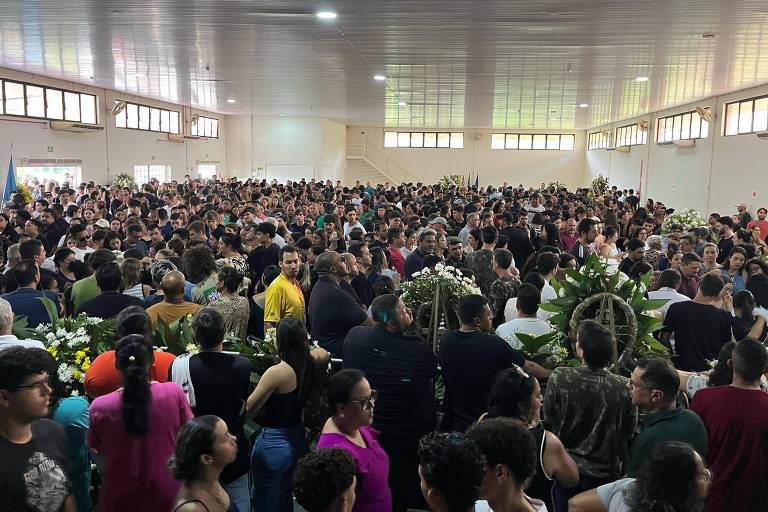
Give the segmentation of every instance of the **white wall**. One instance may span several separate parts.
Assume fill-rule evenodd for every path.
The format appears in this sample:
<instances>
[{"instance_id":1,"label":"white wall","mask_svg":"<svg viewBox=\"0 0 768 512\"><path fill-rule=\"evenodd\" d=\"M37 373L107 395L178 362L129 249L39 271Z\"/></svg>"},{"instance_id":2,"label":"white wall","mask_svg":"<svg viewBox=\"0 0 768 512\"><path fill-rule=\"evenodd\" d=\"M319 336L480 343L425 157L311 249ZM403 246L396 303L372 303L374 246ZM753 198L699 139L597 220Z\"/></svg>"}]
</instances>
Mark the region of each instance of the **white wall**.
<instances>
[{"instance_id":1,"label":"white wall","mask_svg":"<svg viewBox=\"0 0 768 512\"><path fill-rule=\"evenodd\" d=\"M251 177L251 171L257 171L255 177L284 181L288 179L340 179L344 169L345 147L345 125L331 120L318 118L233 116L227 116L228 131L227 148L229 175L244 178Z\"/></svg>"},{"instance_id":2,"label":"white wall","mask_svg":"<svg viewBox=\"0 0 768 512\"><path fill-rule=\"evenodd\" d=\"M434 184L444 175L459 174L466 177L471 171L479 177L479 185L501 185L504 181L514 185L537 186L544 182L558 181L572 187L584 185L584 164L585 132L580 130L545 131L541 130L502 130L478 129L450 130L464 132L464 149L437 149L383 148L384 128L354 126L347 129L347 136L354 139L364 137L366 142L421 181ZM562 133L575 134L575 149L571 151L522 150L491 150L491 133L506 132L521 133ZM476 133L481 138L475 139Z\"/></svg>"},{"instance_id":3,"label":"white wall","mask_svg":"<svg viewBox=\"0 0 768 512\"><path fill-rule=\"evenodd\" d=\"M10 145L13 141L13 154L15 166L21 165L25 159L82 159L81 180L93 180L98 183L111 183L112 178L123 171L132 175L134 164L162 164L171 166L172 179L181 179L186 174L194 174L197 162L216 162L221 170L226 169L225 147L227 130L224 116L122 93L0 68L0 77L57 87L96 95L98 103L98 120L105 130L85 133L76 133L50 130L48 121L5 116L0 116L0 141L4 142L0 150L0 182L4 182L9 156ZM187 140L183 143L168 142L166 134L153 132L116 128L113 117L107 114L106 109L112 106L116 98L152 106L168 108L182 112L182 117L188 118L191 112L198 112L203 115L219 119L219 139Z\"/></svg>"},{"instance_id":4,"label":"white wall","mask_svg":"<svg viewBox=\"0 0 768 512\"><path fill-rule=\"evenodd\" d=\"M643 201L649 197L663 202L670 207L682 208L689 207L695 208L703 214L713 212L728 214L735 212L735 204L745 201L753 215L759 206L768 205L768 182L765 170L768 157L768 143L751 134L724 137L723 132L724 107L727 102L768 94L768 85L699 101L675 108L589 130L608 129L613 137L615 128L642 119L649 120L648 145L634 146L628 154L599 149L585 152L586 181L599 174L606 176L611 183L623 188L639 188L641 164L643 169L642 192ZM697 106L710 106L715 117L710 126L708 138L697 140L695 147L660 146L654 143L657 118L692 110Z\"/></svg>"}]
</instances>

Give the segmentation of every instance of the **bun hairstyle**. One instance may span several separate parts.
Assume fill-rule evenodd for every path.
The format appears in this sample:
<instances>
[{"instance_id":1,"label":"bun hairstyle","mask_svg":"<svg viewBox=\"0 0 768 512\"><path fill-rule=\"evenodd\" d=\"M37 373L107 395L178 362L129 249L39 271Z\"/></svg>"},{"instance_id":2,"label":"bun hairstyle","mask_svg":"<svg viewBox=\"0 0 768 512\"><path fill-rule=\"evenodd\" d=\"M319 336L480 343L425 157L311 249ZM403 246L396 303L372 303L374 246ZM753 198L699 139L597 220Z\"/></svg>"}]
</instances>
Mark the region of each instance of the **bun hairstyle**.
<instances>
[{"instance_id":1,"label":"bun hairstyle","mask_svg":"<svg viewBox=\"0 0 768 512\"><path fill-rule=\"evenodd\" d=\"M205 454L212 454L215 441L215 432L217 424L221 419L214 415L204 415L192 419L182 426L177 433L175 451L168 462L168 467L174 479L188 483L202 479L204 470L199 457Z\"/></svg>"},{"instance_id":2,"label":"bun hairstyle","mask_svg":"<svg viewBox=\"0 0 768 512\"><path fill-rule=\"evenodd\" d=\"M152 348L142 335L133 334L124 337L118 341L116 348L116 367L123 375L123 392L121 397L122 409L122 416L127 430L130 434L138 436L146 435L148 431L148 408L151 397L149 383L148 366L154 362L154 354Z\"/></svg>"}]
</instances>

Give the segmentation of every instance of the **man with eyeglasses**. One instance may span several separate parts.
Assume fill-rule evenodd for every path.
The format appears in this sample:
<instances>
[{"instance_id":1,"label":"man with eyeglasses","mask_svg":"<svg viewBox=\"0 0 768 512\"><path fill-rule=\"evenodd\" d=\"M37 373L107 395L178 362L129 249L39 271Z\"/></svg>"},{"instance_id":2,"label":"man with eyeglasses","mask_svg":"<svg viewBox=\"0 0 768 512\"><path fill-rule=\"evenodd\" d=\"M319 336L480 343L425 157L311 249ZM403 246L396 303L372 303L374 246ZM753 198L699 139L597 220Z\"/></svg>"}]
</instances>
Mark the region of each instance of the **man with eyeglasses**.
<instances>
[{"instance_id":1,"label":"man with eyeglasses","mask_svg":"<svg viewBox=\"0 0 768 512\"><path fill-rule=\"evenodd\" d=\"M69 460L64 429L54 421L47 419L52 392L49 373L55 371L56 363L44 349L13 347L0 352L0 461L0 486L2 490L2 506L4 510L47 512L74 512L76 507L72 492L72 483L68 474Z\"/></svg>"},{"instance_id":2,"label":"man with eyeglasses","mask_svg":"<svg viewBox=\"0 0 768 512\"><path fill-rule=\"evenodd\" d=\"M693 412L687 409L677 408L676 400L681 380L676 370L665 358L640 359L627 382L632 401L641 411L639 433L633 438L626 470L626 477L637 477L641 464L648 458L655 447L670 441L677 441L690 444L703 458L707 453L707 432L700 418Z\"/></svg>"},{"instance_id":3,"label":"man with eyeglasses","mask_svg":"<svg viewBox=\"0 0 768 512\"><path fill-rule=\"evenodd\" d=\"M375 298L370 309L375 327L363 326L353 327L346 336L343 351L344 367L362 370L366 375L371 385L378 392L373 427L381 433L378 441L387 453L390 463L389 482L393 503L393 511L405 511L407 507L425 508L419 488L417 451L420 438L434 430L437 422L432 383L437 371L437 359L430 346L422 337L405 335L412 322L411 312L399 297L393 294L386 294Z\"/></svg>"}]
</instances>

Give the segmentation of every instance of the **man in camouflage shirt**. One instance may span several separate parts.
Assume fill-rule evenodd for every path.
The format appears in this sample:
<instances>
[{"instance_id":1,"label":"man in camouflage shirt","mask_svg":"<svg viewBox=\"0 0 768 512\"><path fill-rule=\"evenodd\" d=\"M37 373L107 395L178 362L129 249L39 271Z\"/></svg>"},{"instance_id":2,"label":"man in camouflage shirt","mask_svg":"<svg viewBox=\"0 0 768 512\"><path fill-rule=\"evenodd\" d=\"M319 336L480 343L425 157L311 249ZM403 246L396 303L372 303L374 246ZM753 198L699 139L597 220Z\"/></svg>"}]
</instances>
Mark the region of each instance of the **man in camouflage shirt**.
<instances>
[{"instance_id":1,"label":"man in camouflage shirt","mask_svg":"<svg viewBox=\"0 0 768 512\"><path fill-rule=\"evenodd\" d=\"M493 316L493 324L494 328L505 322L504 310L508 300L517 296L517 291L521 283L519 279L511 270L514 262L512 254L508 249L495 249L493 253L492 264L492 268L498 277L490 286L488 297Z\"/></svg>"},{"instance_id":2,"label":"man in camouflage shirt","mask_svg":"<svg viewBox=\"0 0 768 512\"><path fill-rule=\"evenodd\" d=\"M548 380L544 402L544 420L552 432L557 435L579 468L580 481L576 488L564 488L555 483L554 498L556 510L567 510L567 500L576 494L620 478L624 473L624 465L627 461L629 441L635 430L638 416L627 387L628 379L611 373L606 368L612 363L615 353L615 340L607 328L592 320L585 320L578 326L576 351L581 361L581 368L564 367L555 369Z\"/></svg>"},{"instance_id":3,"label":"man in camouflage shirt","mask_svg":"<svg viewBox=\"0 0 768 512\"><path fill-rule=\"evenodd\" d=\"M465 261L465 267L473 272L475 276L476 283L484 296L488 296L491 284L498 278L492 267L493 251L498 239L498 232L496 228L492 226L487 226L482 229L482 248L467 254Z\"/></svg>"}]
</instances>

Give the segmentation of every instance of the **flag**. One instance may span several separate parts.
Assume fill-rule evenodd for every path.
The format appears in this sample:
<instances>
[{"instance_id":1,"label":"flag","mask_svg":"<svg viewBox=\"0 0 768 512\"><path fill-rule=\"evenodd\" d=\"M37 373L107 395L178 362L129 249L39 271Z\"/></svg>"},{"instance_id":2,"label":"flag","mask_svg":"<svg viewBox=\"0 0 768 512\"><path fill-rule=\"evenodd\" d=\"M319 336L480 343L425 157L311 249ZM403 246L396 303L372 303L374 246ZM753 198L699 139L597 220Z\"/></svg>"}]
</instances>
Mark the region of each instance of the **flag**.
<instances>
[{"instance_id":1,"label":"flag","mask_svg":"<svg viewBox=\"0 0 768 512\"><path fill-rule=\"evenodd\" d=\"M476 175L475 180L475 188L479 190L479 175Z\"/></svg>"},{"instance_id":2,"label":"flag","mask_svg":"<svg viewBox=\"0 0 768 512\"><path fill-rule=\"evenodd\" d=\"M11 198L12 193L16 191L17 187L14 167L12 154L9 163L8 171L3 194L3 203L8 202Z\"/></svg>"}]
</instances>

